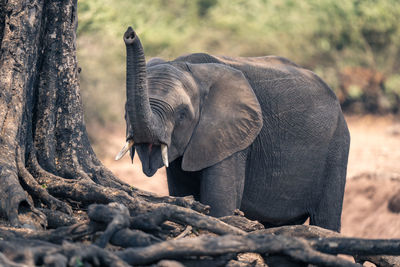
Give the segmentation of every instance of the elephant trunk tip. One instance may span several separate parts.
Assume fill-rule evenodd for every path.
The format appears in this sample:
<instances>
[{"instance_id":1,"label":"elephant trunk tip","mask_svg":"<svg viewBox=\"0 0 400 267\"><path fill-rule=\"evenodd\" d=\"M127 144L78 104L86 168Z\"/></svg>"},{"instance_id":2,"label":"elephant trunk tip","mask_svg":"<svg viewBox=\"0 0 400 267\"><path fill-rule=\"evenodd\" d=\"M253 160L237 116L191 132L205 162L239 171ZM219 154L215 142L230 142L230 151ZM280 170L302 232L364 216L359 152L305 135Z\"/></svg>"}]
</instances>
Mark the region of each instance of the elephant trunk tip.
<instances>
[{"instance_id":1,"label":"elephant trunk tip","mask_svg":"<svg viewBox=\"0 0 400 267\"><path fill-rule=\"evenodd\" d=\"M136 34L134 30L129 26L125 33L124 34L123 38L126 45L130 45L133 44L136 38Z\"/></svg>"}]
</instances>

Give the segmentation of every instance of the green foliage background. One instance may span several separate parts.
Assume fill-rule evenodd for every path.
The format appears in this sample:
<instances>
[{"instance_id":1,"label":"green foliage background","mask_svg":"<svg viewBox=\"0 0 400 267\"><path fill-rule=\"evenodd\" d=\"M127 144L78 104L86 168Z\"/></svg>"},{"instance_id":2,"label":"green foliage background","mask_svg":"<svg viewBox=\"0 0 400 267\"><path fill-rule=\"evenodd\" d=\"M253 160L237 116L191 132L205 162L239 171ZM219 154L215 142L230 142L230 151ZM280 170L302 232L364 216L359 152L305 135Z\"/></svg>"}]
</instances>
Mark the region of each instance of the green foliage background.
<instances>
[{"instance_id":1,"label":"green foliage background","mask_svg":"<svg viewBox=\"0 0 400 267\"><path fill-rule=\"evenodd\" d=\"M201 0L78 0L79 25L78 30L78 58L81 68L81 85L85 106L87 122L119 122L123 120L125 68L125 49L122 39L122 35L128 26L132 26L141 38L147 58L156 56L171 59L183 54L198 52L232 56L250 56L277 55L286 57L297 63L318 73L336 91L338 87L338 73L344 68L350 66L360 66L378 71L386 77L385 84L386 91L389 97L400 95L400 1L396 0Z\"/></svg>"}]
</instances>

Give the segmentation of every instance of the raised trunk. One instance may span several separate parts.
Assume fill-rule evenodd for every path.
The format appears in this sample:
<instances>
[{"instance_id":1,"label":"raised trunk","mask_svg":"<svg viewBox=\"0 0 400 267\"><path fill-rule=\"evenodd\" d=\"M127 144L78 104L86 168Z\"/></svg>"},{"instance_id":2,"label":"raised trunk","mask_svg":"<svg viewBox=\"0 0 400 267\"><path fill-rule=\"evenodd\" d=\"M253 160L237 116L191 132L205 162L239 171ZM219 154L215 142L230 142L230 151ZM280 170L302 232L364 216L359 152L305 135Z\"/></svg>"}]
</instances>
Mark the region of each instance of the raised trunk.
<instances>
[{"instance_id":1,"label":"raised trunk","mask_svg":"<svg viewBox=\"0 0 400 267\"><path fill-rule=\"evenodd\" d=\"M152 143L156 142L153 130L154 128L153 117L149 101L146 77L146 64L143 49L140 40L131 27L130 26L124 35L124 40L126 45L127 57L126 89L127 99L126 109L127 121L129 122L132 132L129 132L127 137L134 139L135 143Z\"/></svg>"}]
</instances>

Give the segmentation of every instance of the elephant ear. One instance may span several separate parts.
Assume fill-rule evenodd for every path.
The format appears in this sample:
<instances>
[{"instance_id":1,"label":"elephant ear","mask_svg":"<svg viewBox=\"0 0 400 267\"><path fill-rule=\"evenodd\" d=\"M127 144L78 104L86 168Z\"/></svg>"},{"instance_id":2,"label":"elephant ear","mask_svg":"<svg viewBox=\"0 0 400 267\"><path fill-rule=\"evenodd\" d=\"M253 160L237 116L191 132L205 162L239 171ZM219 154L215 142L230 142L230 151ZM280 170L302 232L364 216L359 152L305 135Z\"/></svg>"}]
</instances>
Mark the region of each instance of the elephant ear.
<instances>
[{"instance_id":1,"label":"elephant ear","mask_svg":"<svg viewBox=\"0 0 400 267\"><path fill-rule=\"evenodd\" d=\"M249 147L259 133L262 127L262 114L260 106L252 88L241 71L232 68L225 65L224 64L187 64L201 89L202 95L200 118L183 156L182 169L186 171L197 171L213 165L221 161L235 153Z\"/></svg>"}]
</instances>

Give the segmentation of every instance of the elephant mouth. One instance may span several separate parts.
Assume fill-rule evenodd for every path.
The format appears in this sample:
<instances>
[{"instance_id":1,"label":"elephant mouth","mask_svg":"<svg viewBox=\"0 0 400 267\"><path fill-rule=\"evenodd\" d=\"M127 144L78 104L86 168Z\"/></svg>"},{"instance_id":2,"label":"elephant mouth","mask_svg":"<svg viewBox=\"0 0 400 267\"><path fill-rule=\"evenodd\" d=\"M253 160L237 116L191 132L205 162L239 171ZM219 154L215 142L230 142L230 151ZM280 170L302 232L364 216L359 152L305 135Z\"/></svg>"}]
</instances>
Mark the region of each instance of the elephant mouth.
<instances>
[{"instance_id":1,"label":"elephant mouth","mask_svg":"<svg viewBox=\"0 0 400 267\"><path fill-rule=\"evenodd\" d=\"M127 138L127 142L118 154L116 155L115 160L120 160L129 150L130 154L133 164L133 159L135 151L136 150L142 163L142 169L145 174L149 177L153 176L160 167L164 166L169 167L168 152L168 146L165 144L159 144L145 143L135 144L131 138Z\"/></svg>"},{"instance_id":2,"label":"elephant mouth","mask_svg":"<svg viewBox=\"0 0 400 267\"><path fill-rule=\"evenodd\" d=\"M161 150L161 145L157 145L146 143L142 143L144 144L139 144L135 145L135 147L138 153L140 159L142 163L142 169L146 176L151 177L156 173L158 169L162 167L164 165L163 162Z\"/></svg>"}]
</instances>

